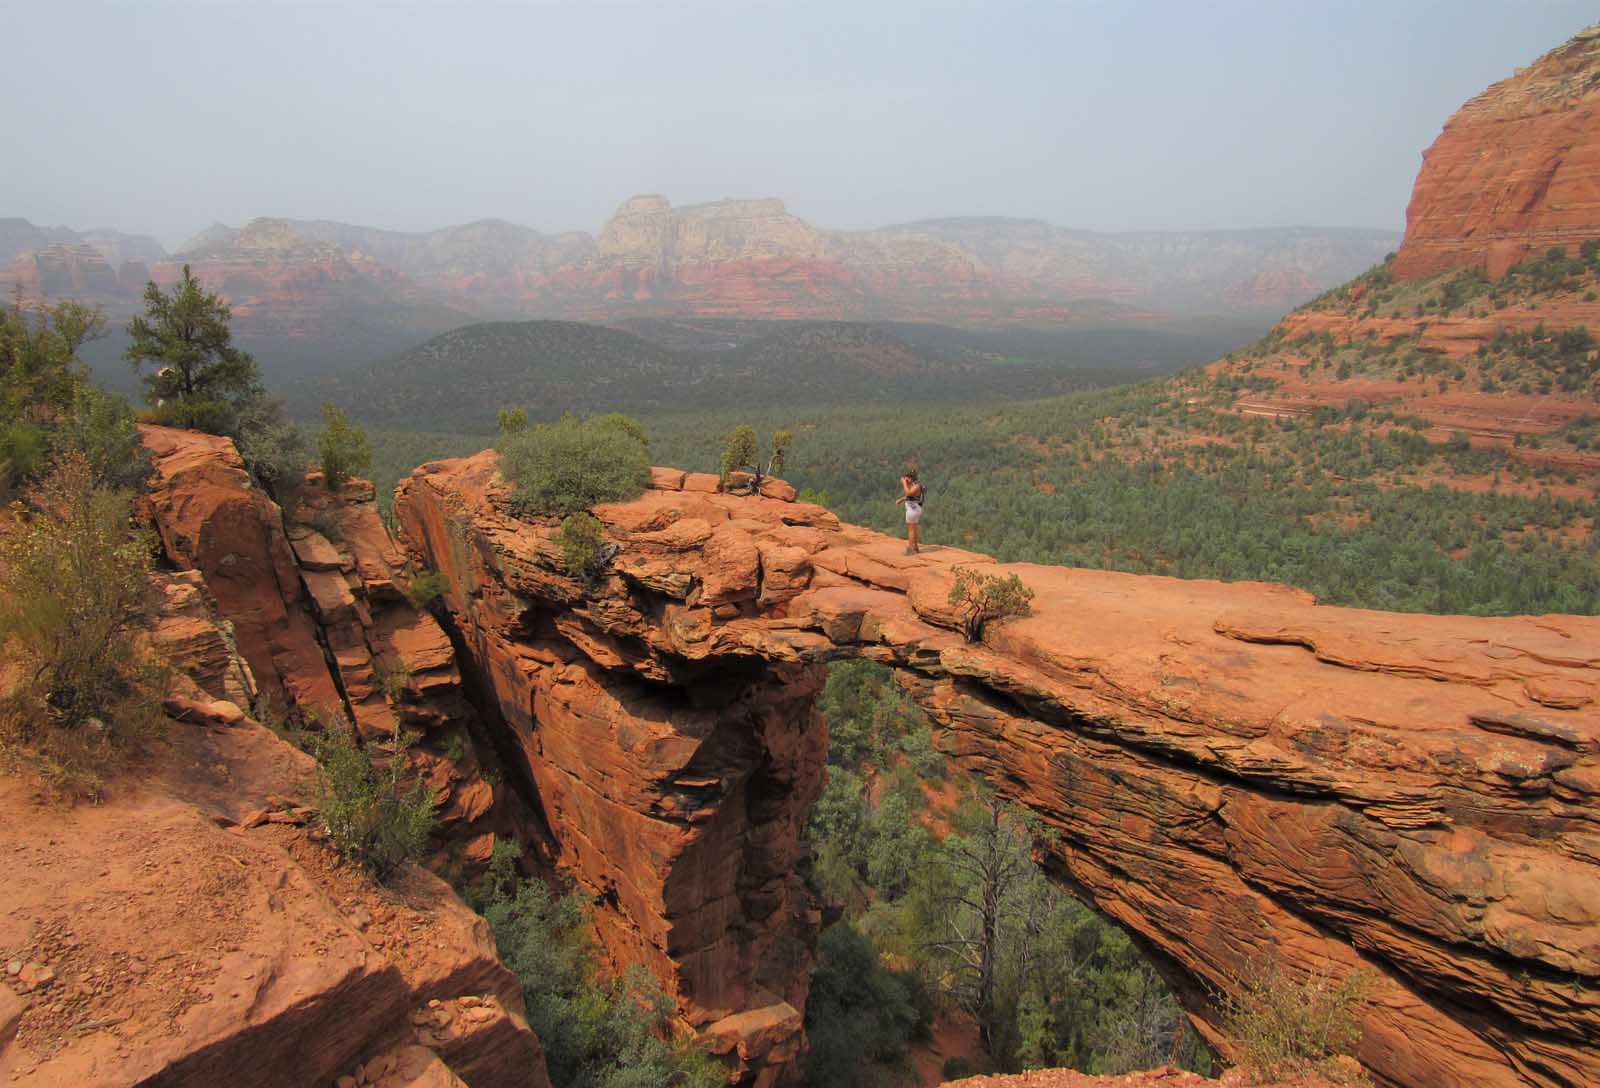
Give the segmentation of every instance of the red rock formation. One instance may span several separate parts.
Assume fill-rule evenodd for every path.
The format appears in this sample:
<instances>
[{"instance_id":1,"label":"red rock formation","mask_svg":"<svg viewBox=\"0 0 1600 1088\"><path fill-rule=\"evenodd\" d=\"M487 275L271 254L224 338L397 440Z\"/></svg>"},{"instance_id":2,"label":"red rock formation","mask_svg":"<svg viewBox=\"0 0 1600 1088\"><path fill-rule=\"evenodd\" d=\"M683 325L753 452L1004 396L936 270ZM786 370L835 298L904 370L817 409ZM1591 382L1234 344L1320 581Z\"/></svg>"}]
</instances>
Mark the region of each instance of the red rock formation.
<instances>
[{"instance_id":1,"label":"red rock formation","mask_svg":"<svg viewBox=\"0 0 1600 1088\"><path fill-rule=\"evenodd\" d=\"M298 708L308 712L339 710L343 701L328 669L277 504L253 485L232 442L225 438L158 426L144 426L140 430L157 470L147 500L150 516L160 535L167 558L180 570L199 570L225 617L235 626L240 650L262 689L281 709Z\"/></svg>"},{"instance_id":2,"label":"red rock formation","mask_svg":"<svg viewBox=\"0 0 1600 1088\"><path fill-rule=\"evenodd\" d=\"M1133 934L1170 976L1199 1028L1226 1052L1229 1046L1208 995L1255 957L1273 957L1289 970L1374 971L1379 985L1358 1057L1382 1084L1421 1086L1595 1083L1600 1077L1600 803L1600 618L1487 618L1390 614L1323 607L1294 589L1013 565L1036 593L1034 616L992 625L976 646L952 632L951 567L989 559L946 548L907 558L900 542L844 525L814 505L706 493L699 478L661 469L640 500L596 509L619 553L594 589L564 577L551 526L510 517L492 453L426 465L401 485L397 507L409 547L449 577L448 610L517 735L558 839L559 859L602 904L603 936L613 958L649 964L677 996L686 1019L716 1035L784 1041L765 1057L746 1046L749 1072L770 1082L794 1043L772 1027L803 1007L807 917L793 870L799 831L821 775L822 729L805 713L823 661L852 654L890 663L940 727L939 746L1060 833L1046 860L1051 870Z\"/></svg>"},{"instance_id":3,"label":"red rock formation","mask_svg":"<svg viewBox=\"0 0 1600 1088\"><path fill-rule=\"evenodd\" d=\"M157 467L147 504L169 560L180 569L198 572L215 597L260 690L277 712L346 717L366 736L387 735L402 727L420 732L426 745L410 750L414 768L435 790L445 835L458 845L458 859L474 865L486 862L498 835L509 835L533 846L541 836L536 823L505 786L486 781L484 760L495 766L493 752L471 742L481 729L465 694L451 641L430 614L416 609L403 593L405 559L381 522L370 483L356 480L335 494L326 490L315 472L295 494L291 518L252 483L230 439L150 425L141 431Z\"/></svg>"},{"instance_id":4,"label":"red rock formation","mask_svg":"<svg viewBox=\"0 0 1600 1088\"><path fill-rule=\"evenodd\" d=\"M327 1084L360 1060L383 1076L393 1072L381 1055L397 1045L410 1045L408 1065L449 1066L472 1088L548 1088L541 1047L526 1023L520 985L498 960L488 927L437 878L413 869L387 890L343 864L303 826L313 794L310 758L180 674L166 704L180 715L140 758L136 773L113 778L101 805L43 809L30 794L26 776L0 775L0 852L27 877L0 886L0 960L19 967L0 976L0 1080L23 1087L158 1085L180 1088ZM245 671L230 655L228 630L206 621L216 609L194 576L160 577L167 596L149 637L181 666L199 662L198 684ZM438 1021L439 1009L467 1011L457 1027Z\"/></svg>"},{"instance_id":5,"label":"red rock formation","mask_svg":"<svg viewBox=\"0 0 1600 1088\"><path fill-rule=\"evenodd\" d=\"M1496 277L1525 256L1562 244L1575 254L1581 242L1600 237L1600 26L1583 32L1508 79L1496 83L1455 112L1425 156L1408 209L1406 236L1392 267L1397 276L1415 279L1458 267L1478 265Z\"/></svg>"},{"instance_id":6,"label":"red rock formation","mask_svg":"<svg viewBox=\"0 0 1600 1088\"><path fill-rule=\"evenodd\" d=\"M731 200L675 208L661 196L639 196L626 201L595 237L581 232L547 235L493 219L422 234L406 234L331 222L258 219L241 230L213 226L153 271L158 283L172 282L185 262L206 285L230 299L240 335L369 340L405 331L420 338L479 318L558 317L588 321L647 316L734 316L805 319L876 318L991 325L1151 319L1150 309L1223 312L1293 304L1370 265L1395 244L1387 231L1192 232L1115 235L1066 230L1039 221L984 218L931 221L860 232L824 230L790 213L779 199Z\"/></svg>"}]
</instances>

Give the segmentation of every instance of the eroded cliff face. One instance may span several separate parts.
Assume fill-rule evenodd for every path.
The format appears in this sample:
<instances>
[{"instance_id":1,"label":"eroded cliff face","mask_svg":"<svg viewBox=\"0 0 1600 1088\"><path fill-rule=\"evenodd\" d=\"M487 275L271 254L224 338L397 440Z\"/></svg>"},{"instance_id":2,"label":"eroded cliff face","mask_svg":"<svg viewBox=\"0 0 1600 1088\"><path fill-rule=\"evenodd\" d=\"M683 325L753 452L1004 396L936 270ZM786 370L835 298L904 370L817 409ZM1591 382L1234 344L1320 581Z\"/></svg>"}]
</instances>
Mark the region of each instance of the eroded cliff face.
<instances>
[{"instance_id":1,"label":"eroded cliff face","mask_svg":"<svg viewBox=\"0 0 1600 1088\"><path fill-rule=\"evenodd\" d=\"M290 498L289 515L251 481L230 439L164 427L144 426L141 433L157 470L145 504L172 566L201 575L252 671L261 711L303 719L332 716L349 720L367 737L389 736L399 728L416 732L422 741L407 755L415 769L435 790L442 825L453 858L470 866L487 862L498 836L509 835L534 847L542 837L535 820L503 782L491 785L484 760L493 761L493 746L475 743L485 733L467 698L453 646L436 619L407 600L405 558L380 519L370 483L354 481L336 493L326 490L315 472Z\"/></svg>"},{"instance_id":2,"label":"eroded cliff face","mask_svg":"<svg viewBox=\"0 0 1600 1088\"><path fill-rule=\"evenodd\" d=\"M433 875L412 867L385 888L338 861L309 820L315 795L312 759L246 715L255 684L230 627L197 571L153 575L158 605L143 638L175 671L163 704L172 720L108 785L98 805L51 805L32 794L28 775L0 775L0 853L15 870L0 890L0 960L17 968L0 975L0 1079L11 1085L194 1088L328 1084L357 1072L363 1084L548 1088L542 1048L527 1024L520 984L498 960L490 928Z\"/></svg>"},{"instance_id":3,"label":"eroded cliff face","mask_svg":"<svg viewBox=\"0 0 1600 1088\"><path fill-rule=\"evenodd\" d=\"M1596 1083L1600 1068L1600 619L1573 617L1482 619L1329 609L1286 587L1189 581L1027 565L1007 566L1037 591L1033 616L990 626L979 645L963 641L946 598L954 566L992 561L945 547L907 558L900 542L840 523L776 482L757 498L714 494L715 478L661 469L640 500L596 509L617 552L605 577L591 587L565 577L550 525L512 518L492 453L424 466L401 485L396 508L413 555L448 576L447 610L517 737L557 838L558 859L599 902L606 948L615 961L647 963L678 998L685 1018L742 1054L749 1080L781 1081L797 1043L811 925L797 876L799 834L822 773L822 729L808 711L826 660L854 655L891 663L939 726L939 747L1060 833L1044 859L1052 872L1133 933L1171 977L1197 1024L1225 1053L1230 1047L1208 995L1258 956L1291 970L1374 971L1379 983L1358 1057L1381 1083L1420 1086Z\"/></svg>"},{"instance_id":4,"label":"eroded cliff face","mask_svg":"<svg viewBox=\"0 0 1600 1088\"><path fill-rule=\"evenodd\" d=\"M1524 257L1562 244L1575 254L1581 242L1600 237L1600 27L1591 27L1511 77L1495 84L1457 110L1427 152L1408 209L1406 235L1393 267L1397 276L1417 279L1456 267L1479 266L1495 277Z\"/></svg>"}]
</instances>

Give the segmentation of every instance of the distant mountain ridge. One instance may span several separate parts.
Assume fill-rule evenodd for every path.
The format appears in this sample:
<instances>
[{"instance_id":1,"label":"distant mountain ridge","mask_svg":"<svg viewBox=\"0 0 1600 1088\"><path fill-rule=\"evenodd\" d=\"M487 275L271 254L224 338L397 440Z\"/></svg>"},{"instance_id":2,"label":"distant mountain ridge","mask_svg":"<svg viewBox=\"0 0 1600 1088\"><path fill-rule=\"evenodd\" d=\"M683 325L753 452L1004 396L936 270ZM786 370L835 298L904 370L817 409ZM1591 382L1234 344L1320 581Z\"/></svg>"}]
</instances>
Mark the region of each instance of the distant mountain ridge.
<instances>
[{"instance_id":1,"label":"distant mountain ridge","mask_svg":"<svg viewBox=\"0 0 1600 1088\"><path fill-rule=\"evenodd\" d=\"M928 320L960 324L1046 324L1092 317L1123 321L1135 314L1113 312L1108 304L1157 313L1278 313L1376 264L1400 241L1398 232L1349 228L1323 228L1107 233L1068 229L1039 220L986 217L938 219L860 231L825 231L792 214L780 199L727 200L680 207L654 195L629 198L595 237L583 232L546 233L495 219L419 233L387 231L327 221L283 220L293 232L384 263L448 295L452 304L489 316L546 316L594 320L653 315Z\"/></svg>"},{"instance_id":2,"label":"distant mountain ridge","mask_svg":"<svg viewBox=\"0 0 1600 1088\"><path fill-rule=\"evenodd\" d=\"M453 328L480 321L554 319L612 323L632 319L708 318L932 323L970 328L1157 327L1178 315L1271 316L1371 267L1399 242L1395 231L1319 228L1106 234L1059 227L1040 220L982 217L939 219L857 231L824 230L791 213L780 199L727 200L681 207L655 195L629 198L596 235L580 232L547 233L495 218L423 232L391 231L332 221L258 218L241 227L213 224L168 256L154 240L107 232L62 232L34 227L23 220L0 220L0 240L15 256L10 273L0 272L0 291L20 286L26 297L88 297L120 319L135 308L145 279L169 285L188 263L202 282L230 300L236 335L261 351L269 371L296 377L359 366ZM43 256L51 245L78 246Z\"/></svg>"}]
</instances>

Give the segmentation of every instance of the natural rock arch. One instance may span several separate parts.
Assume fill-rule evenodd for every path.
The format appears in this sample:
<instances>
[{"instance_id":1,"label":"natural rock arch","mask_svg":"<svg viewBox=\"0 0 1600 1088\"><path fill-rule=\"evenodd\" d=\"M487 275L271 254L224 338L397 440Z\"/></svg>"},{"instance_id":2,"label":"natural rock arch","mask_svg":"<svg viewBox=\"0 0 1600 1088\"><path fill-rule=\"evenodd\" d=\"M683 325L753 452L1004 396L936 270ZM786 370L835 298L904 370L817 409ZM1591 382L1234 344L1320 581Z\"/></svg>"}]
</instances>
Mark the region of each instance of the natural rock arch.
<instances>
[{"instance_id":1,"label":"natural rock arch","mask_svg":"<svg viewBox=\"0 0 1600 1088\"><path fill-rule=\"evenodd\" d=\"M815 920L794 871L803 823L821 783L826 732L810 710L826 660L853 655L893 664L936 723L939 747L1061 833L1046 864L1157 956L1202 1032L1227 1051L1207 995L1252 956L1273 956L1291 971L1372 969L1381 979L1358 1056L1380 1082L1413 1085L1600 1082L1600 618L1443 618L1327 608L1284 586L1194 581L1015 565L1036 594L1034 616L993 626L980 645L966 645L944 600L952 566L991 560L948 548L906 558L895 540L851 526L773 486L767 498L715 495L715 477L658 469L641 499L595 510L620 550L598 586L565 578L551 527L511 517L493 453L423 466L400 486L396 510L413 557L448 576L445 609L523 754L563 865L598 902L603 943L615 960L647 963L678 999L685 1019L738 1052L754 1083L775 1083L796 1054Z\"/></svg>"}]
</instances>

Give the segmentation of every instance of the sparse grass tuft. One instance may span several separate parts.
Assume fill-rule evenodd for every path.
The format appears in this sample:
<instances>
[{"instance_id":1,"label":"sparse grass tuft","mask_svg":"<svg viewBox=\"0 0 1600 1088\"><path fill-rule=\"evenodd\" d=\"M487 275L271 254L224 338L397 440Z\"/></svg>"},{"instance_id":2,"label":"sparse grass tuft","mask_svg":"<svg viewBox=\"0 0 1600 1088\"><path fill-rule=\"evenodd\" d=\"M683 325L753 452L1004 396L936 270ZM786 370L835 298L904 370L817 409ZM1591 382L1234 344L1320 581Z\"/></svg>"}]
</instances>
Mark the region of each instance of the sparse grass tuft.
<instances>
[{"instance_id":1,"label":"sparse grass tuft","mask_svg":"<svg viewBox=\"0 0 1600 1088\"><path fill-rule=\"evenodd\" d=\"M153 731L160 723L160 670L142 657L135 644L136 629L148 609L153 538L131 524L131 495L99 484L87 455L69 450L29 493L31 506L13 505L13 523L0 534L0 643L5 649L7 695L0 707L0 739L14 761L32 765L54 789L70 794L97 795L103 776L128 743Z\"/></svg>"},{"instance_id":2,"label":"sparse grass tuft","mask_svg":"<svg viewBox=\"0 0 1600 1088\"><path fill-rule=\"evenodd\" d=\"M1238 1043L1240 1067L1258 1084L1319 1074L1336 1082L1360 1084L1366 1080L1338 1058L1350 1055L1362 1036L1360 1021L1377 979L1370 972L1357 971L1338 978L1324 971L1315 971L1303 977L1291 977L1278 963L1262 961L1251 965L1220 997L1225 1026Z\"/></svg>"},{"instance_id":3,"label":"sparse grass tuft","mask_svg":"<svg viewBox=\"0 0 1600 1088\"><path fill-rule=\"evenodd\" d=\"M318 763L319 813L342 856L368 869L378 880L386 880L406 864L424 858L434 823L434 798L426 783L419 780L406 787L404 780L408 764L404 754L416 735L400 732L386 745L359 743L351 726L341 721L330 721L314 739L313 751Z\"/></svg>"},{"instance_id":4,"label":"sparse grass tuft","mask_svg":"<svg viewBox=\"0 0 1600 1088\"><path fill-rule=\"evenodd\" d=\"M566 516L555 538L562 552L564 566L568 574L586 583L593 584L604 573L607 563L602 523L591 514L580 512Z\"/></svg>"}]
</instances>

